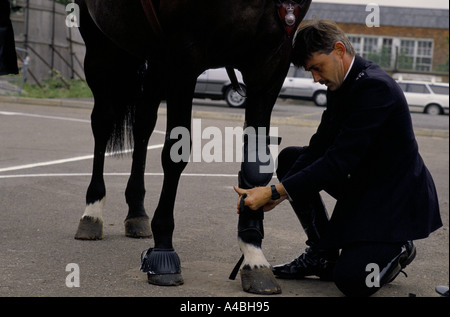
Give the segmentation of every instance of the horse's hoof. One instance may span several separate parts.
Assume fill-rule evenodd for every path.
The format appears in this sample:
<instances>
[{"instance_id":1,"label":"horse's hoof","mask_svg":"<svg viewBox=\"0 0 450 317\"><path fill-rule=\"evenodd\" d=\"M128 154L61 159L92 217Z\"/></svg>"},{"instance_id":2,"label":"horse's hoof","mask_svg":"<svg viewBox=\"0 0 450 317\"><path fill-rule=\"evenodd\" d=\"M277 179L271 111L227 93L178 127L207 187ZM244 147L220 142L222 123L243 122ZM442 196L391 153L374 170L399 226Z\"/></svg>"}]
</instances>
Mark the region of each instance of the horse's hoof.
<instances>
[{"instance_id":1,"label":"horse's hoof","mask_svg":"<svg viewBox=\"0 0 450 317\"><path fill-rule=\"evenodd\" d=\"M182 285L184 282L181 273L181 266L179 257L173 249L168 249L150 248L150 249L143 251L141 255L141 269L143 272L147 272L148 282L151 284L163 286L173 286Z\"/></svg>"},{"instance_id":2,"label":"horse's hoof","mask_svg":"<svg viewBox=\"0 0 450 317\"><path fill-rule=\"evenodd\" d=\"M94 218L89 216L81 217L79 224L78 229L75 235L75 239L82 240L101 240L103 237L103 220L98 218Z\"/></svg>"},{"instance_id":3,"label":"horse's hoof","mask_svg":"<svg viewBox=\"0 0 450 317\"><path fill-rule=\"evenodd\" d=\"M267 267L257 268L252 269L248 266L244 266L240 271L241 279L242 286L244 291L251 293L264 295L281 294L281 288L274 276L271 269Z\"/></svg>"},{"instance_id":4,"label":"horse's hoof","mask_svg":"<svg viewBox=\"0 0 450 317\"><path fill-rule=\"evenodd\" d=\"M151 284L162 286L176 286L181 285L185 282L184 281L182 277L181 274L153 274L147 273L148 279L148 283Z\"/></svg>"},{"instance_id":5,"label":"horse's hoof","mask_svg":"<svg viewBox=\"0 0 450 317\"><path fill-rule=\"evenodd\" d=\"M125 220L124 225L125 223L125 234L127 237L138 238L150 238L152 237L152 233L150 225L149 217L145 216L141 216L143 217L130 218Z\"/></svg>"}]
</instances>

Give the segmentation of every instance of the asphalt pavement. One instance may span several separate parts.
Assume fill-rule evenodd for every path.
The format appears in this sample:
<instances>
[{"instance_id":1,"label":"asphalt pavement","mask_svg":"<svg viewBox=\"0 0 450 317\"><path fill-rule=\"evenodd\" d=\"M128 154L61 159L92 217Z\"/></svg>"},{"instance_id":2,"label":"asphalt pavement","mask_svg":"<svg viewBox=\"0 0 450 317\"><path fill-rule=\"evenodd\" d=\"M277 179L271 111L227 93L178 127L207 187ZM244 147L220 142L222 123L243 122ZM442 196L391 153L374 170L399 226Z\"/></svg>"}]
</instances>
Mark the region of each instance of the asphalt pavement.
<instances>
[{"instance_id":1,"label":"asphalt pavement","mask_svg":"<svg viewBox=\"0 0 450 317\"><path fill-rule=\"evenodd\" d=\"M89 183L92 164L93 139L90 128L91 102L60 100L36 100L0 97L0 197L1 201L0 234L0 297L118 297L179 297L202 298L211 297L262 300L261 296L243 292L239 279L229 280L229 275L240 255L237 239L236 195L231 187L236 183L240 162L192 162L188 164L181 179L175 209L175 221L174 246L181 259L184 285L176 287L161 287L147 284L146 275L139 271L141 251L153 246L153 239L133 239L125 237L123 223L127 210L124 193L131 165L131 156L107 157L105 171L107 194L104 216L104 239L100 241L80 241L73 238L80 218L84 210L85 193ZM426 239L416 241L417 257L405 270L408 276L399 275L395 281L381 289L373 297L440 297L434 290L437 285L449 285L449 146L448 131L432 131L416 135L420 151L436 182L444 226ZM289 205L285 203L265 215L265 237L262 248L268 261L274 265L290 261L304 251L306 237ZM158 200L163 177L160 162L161 147L165 137L165 110L161 109L155 132L150 139L145 180L147 213L152 216ZM306 144L316 128L320 114L291 118L275 115L272 122L272 132L283 138L279 150L287 146ZM301 280L279 280L283 293L276 298L337 297L343 296L332 282L324 282L314 278ZM195 108L194 118L200 120L202 130L213 126L223 133L227 127L241 127L244 121L241 114L227 114ZM335 201L324 193L325 201L330 214ZM237 150L223 141L224 152ZM203 146L210 141L203 139ZM79 281L74 277L79 272Z\"/></svg>"}]
</instances>

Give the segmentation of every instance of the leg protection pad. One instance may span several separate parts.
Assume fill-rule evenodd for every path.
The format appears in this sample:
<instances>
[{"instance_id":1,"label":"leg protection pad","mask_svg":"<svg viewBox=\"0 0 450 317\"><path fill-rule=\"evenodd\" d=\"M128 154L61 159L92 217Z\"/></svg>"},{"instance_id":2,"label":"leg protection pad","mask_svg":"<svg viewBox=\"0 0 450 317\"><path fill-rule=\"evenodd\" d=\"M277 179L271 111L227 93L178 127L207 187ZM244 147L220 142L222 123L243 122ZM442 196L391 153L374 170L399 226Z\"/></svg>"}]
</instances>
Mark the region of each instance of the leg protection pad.
<instances>
[{"instance_id":1,"label":"leg protection pad","mask_svg":"<svg viewBox=\"0 0 450 317\"><path fill-rule=\"evenodd\" d=\"M244 137L244 148L243 153L244 157L239 174L239 188L249 189L258 186L266 186L272 178L274 167L274 162L269 150L269 144L275 142L279 144L282 138L272 138L264 135L262 136L247 134ZM262 209L256 211L250 210L248 207L240 208L238 227L238 237L246 242L260 247L264 234L263 225L264 213Z\"/></svg>"},{"instance_id":2,"label":"leg protection pad","mask_svg":"<svg viewBox=\"0 0 450 317\"><path fill-rule=\"evenodd\" d=\"M280 144L281 138L270 137L265 135L245 134L244 137L243 160L241 166L241 170L239 174L239 187L247 189L257 186L264 186L268 184L272 178L275 165L274 161L270 153L269 146L271 144Z\"/></svg>"}]
</instances>

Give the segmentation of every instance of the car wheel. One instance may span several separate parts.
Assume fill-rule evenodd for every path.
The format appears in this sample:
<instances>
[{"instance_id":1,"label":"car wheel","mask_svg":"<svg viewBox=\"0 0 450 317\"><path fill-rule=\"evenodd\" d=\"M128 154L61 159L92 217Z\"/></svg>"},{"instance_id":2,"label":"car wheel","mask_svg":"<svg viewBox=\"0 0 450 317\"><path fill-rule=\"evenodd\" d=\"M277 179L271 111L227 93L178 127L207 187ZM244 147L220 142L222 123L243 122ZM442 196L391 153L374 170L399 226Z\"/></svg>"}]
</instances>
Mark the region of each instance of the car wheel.
<instances>
[{"instance_id":1,"label":"car wheel","mask_svg":"<svg viewBox=\"0 0 450 317\"><path fill-rule=\"evenodd\" d=\"M242 96L237 92L234 90L232 86L231 86L226 89L224 96L224 98L228 105L231 107L239 108L244 106L246 102L246 98ZM242 88L245 93L246 91L245 86L241 85L241 89Z\"/></svg>"},{"instance_id":2,"label":"car wheel","mask_svg":"<svg viewBox=\"0 0 450 317\"><path fill-rule=\"evenodd\" d=\"M317 107L318 106L323 107L327 105L327 96L325 91L318 91L314 94L313 99L313 100Z\"/></svg>"},{"instance_id":3,"label":"car wheel","mask_svg":"<svg viewBox=\"0 0 450 317\"><path fill-rule=\"evenodd\" d=\"M442 110L440 106L436 104L431 104L427 106L426 107L424 112L427 114L434 115L438 115L442 113Z\"/></svg>"}]
</instances>

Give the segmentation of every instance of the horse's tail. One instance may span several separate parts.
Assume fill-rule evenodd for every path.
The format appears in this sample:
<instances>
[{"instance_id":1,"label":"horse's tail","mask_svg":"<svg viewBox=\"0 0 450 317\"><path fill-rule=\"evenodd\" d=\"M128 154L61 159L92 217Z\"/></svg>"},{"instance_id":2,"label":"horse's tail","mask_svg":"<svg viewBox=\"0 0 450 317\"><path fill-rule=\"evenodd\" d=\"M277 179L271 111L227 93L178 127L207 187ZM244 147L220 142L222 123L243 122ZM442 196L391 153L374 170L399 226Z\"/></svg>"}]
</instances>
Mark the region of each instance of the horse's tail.
<instances>
[{"instance_id":1,"label":"horse's tail","mask_svg":"<svg viewBox=\"0 0 450 317\"><path fill-rule=\"evenodd\" d=\"M134 145L133 130L135 123L138 107L145 107L145 102L143 94L144 82L147 70L147 63L144 62L135 68L133 76L129 74L128 78L124 78L120 79L122 83L121 87L121 91L117 93L118 99L112 101L112 115L112 126L107 145L107 152L114 152L118 154L123 153L125 149L132 149Z\"/></svg>"},{"instance_id":2,"label":"horse's tail","mask_svg":"<svg viewBox=\"0 0 450 317\"><path fill-rule=\"evenodd\" d=\"M135 118L135 110L136 106L132 103L130 103L114 109L113 122L107 144L106 152L113 152L118 155L125 153L125 149L131 149L134 147L133 130L133 125Z\"/></svg>"},{"instance_id":3,"label":"horse's tail","mask_svg":"<svg viewBox=\"0 0 450 317\"><path fill-rule=\"evenodd\" d=\"M144 78L145 74L143 70L146 66L138 65L130 65L126 72L118 71L113 80L102 81L100 89L97 85L91 86L96 100L92 116L94 134L103 134L107 141L107 146L106 151L118 154L124 153L128 149L132 149L134 145L133 132L136 120L137 112L140 107L145 107L145 102L143 92ZM105 87L106 83L109 87ZM89 83L89 78L87 77Z\"/></svg>"}]
</instances>

